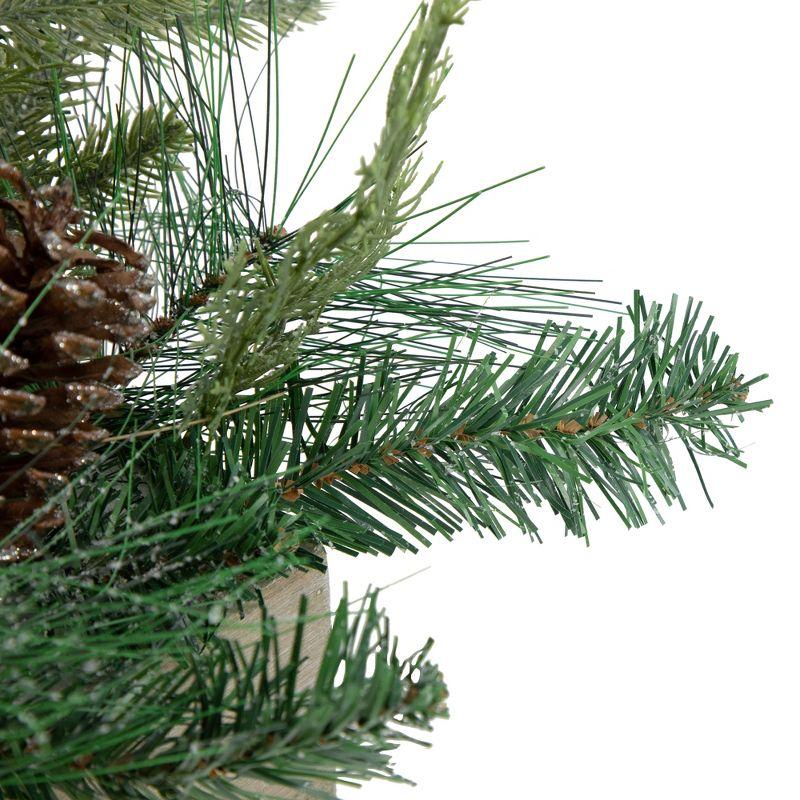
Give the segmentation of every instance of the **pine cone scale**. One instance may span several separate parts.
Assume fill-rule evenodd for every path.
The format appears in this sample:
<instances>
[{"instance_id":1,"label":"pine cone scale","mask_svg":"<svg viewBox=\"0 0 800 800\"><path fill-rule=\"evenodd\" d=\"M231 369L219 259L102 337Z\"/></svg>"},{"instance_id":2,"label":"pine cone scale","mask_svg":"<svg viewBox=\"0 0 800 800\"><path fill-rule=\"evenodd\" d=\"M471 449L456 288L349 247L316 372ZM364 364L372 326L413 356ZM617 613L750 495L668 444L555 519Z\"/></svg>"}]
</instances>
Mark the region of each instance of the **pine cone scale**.
<instances>
[{"instance_id":1,"label":"pine cone scale","mask_svg":"<svg viewBox=\"0 0 800 800\"><path fill-rule=\"evenodd\" d=\"M0 349L0 375L7 376L21 371L29 367L29 363L27 359L6 349Z\"/></svg>"},{"instance_id":2,"label":"pine cone scale","mask_svg":"<svg viewBox=\"0 0 800 800\"><path fill-rule=\"evenodd\" d=\"M9 418L27 417L38 413L45 407L46 399L40 395L0 387L0 421L4 421Z\"/></svg>"},{"instance_id":3,"label":"pine cone scale","mask_svg":"<svg viewBox=\"0 0 800 800\"><path fill-rule=\"evenodd\" d=\"M122 386L126 385L141 373L141 368L131 360L122 356L106 356L83 362L71 362L63 364L36 366L31 366L13 376L14 381L25 383L35 380L88 381L113 384Z\"/></svg>"}]
</instances>

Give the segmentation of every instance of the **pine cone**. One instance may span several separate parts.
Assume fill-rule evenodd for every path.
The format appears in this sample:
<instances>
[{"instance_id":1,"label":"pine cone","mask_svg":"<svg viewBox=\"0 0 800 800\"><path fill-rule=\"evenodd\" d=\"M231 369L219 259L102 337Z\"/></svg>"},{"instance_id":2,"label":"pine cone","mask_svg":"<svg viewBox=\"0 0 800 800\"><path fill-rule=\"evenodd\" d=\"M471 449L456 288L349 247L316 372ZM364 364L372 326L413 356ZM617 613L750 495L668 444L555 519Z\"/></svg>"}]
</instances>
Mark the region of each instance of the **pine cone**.
<instances>
[{"instance_id":1,"label":"pine cone","mask_svg":"<svg viewBox=\"0 0 800 800\"><path fill-rule=\"evenodd\" d=\"M33 553L39 536L64 522L59 509L40 512L19 538L4 536L42 507L49 495L66 486L70 475L93 459L92 446L107 434L92 422L93 415L113 410L123 401L119 390L140 372L130 359L118 354L104 355L104 342L125 346L148 334L151 326L145 314L155 302L150 293L154 284L146 274L147 260L120 239L98 232L79 233L71 227L80 220L69 183L34 191L23 179L19 170L0 159L0 178L11 183L20 199L0 199L0 561L18 560ZM105 256L83 249L82 242L108 251Z\"/></svg>"}]
</instances>

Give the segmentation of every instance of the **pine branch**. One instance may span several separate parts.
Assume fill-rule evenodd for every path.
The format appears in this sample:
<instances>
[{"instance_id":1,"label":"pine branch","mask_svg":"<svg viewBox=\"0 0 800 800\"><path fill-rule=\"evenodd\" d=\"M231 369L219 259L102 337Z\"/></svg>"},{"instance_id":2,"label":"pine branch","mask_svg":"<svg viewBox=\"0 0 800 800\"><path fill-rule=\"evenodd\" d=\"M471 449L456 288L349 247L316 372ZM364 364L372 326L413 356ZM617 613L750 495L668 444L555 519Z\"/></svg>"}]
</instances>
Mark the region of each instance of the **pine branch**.
<instances>
[{"instance_id":1,"label":"pine branch","mask_svg":"<svg viewBox=\"0 0 800 800\"><path fill-rule=\"evenodd\" d=\"M187 417L197 409L204 415L218 415L238 391L255 386L292 360L304 336L316 329L321 312L335 294L372 269L389 251L392 240L418 206L421 194L430 183L430 178L413 196L408 194L416 179L419 160L411 151L422 135L448 68L448 57L439 58L448 26L462 22L466 4L463 0L434 0L428 15L424 10L398 64L389 91L386 123L372 161L361 165L361 182L348 206L327 212L299 229L276 264L258 252L251 267L244 249L229 264L224 283L207 305L207 319L200 327L206 346L207 359L215 366L211 376L206 377L186 410ZM333 266L320 272L319 265L330 260Z\"/></svg>"},{"instance_id":2,"label":"pine branch","mask_svg":"<svg viewBox=\"0 0 800 800\"><path fill-rule=\"evenodd\" d=\"M132 35L141 34L158 39L169 38L175 31L176 19L182 22L188 34L194 37L205 37L208 25L219 24L221 15L234 15L239 19L268 24L272 5L279 33L289 32L299 25L322 21L326 4L316 0L248 0L229 4L218 0L141 0L134 4L121 0L65 0L55 3L50 0L0 0L0 16L3 20L4 29L0 36L0 42L27 51L30 66L38 67L41 63L36 53L44 50L63 51L66 43L73 52L104 54L110 46L130 47ZM240 29L246 40L254 36L252 25Z\"/></svg>"},{"instance_id":3,"label":"pine branch","mask_svg":"<svg viewBox=\"0 0 800 800\"><path fill-rule=\"evenodd\" d=\"M87 123L77 141L69 141L70 110L80 106L87 112L106 101L93 95L90 86L102 82L113 47L120 49L123 63L131 49L152 49L154 40L178 40L181 35L191 42L214 37L213 28L224 23L233 28L240 43L255 45L272 26L280 36L322 19L325 5L317 0L250 0L241 5L209 0L205 8L192 0L172 0L167 4L151 0L135 3L100 0L76 3L67 2L0 0L0 19L4 20L0 37L0 110L2 114L1 156L19 166L34 185L68 173L74 178L77 190L99 212L118 189L125 190L136 175L151 185L144 192L154 194L165 163L184 153L189 145L188 130L174 111L141 106L134 113L124 112L119 120L107 109L100 124ZM101 67L88 56L102 57Z\"/></svg>"},{"instance_id":4,"label":"pine branch","mask_svg":"<svg viewBox=\"0 0 800 800\"><path fill-rule=\"evenodd\" d=\"M177 13L190 13L194 7L193 0L173 0L172 6L153 0L147 0L134 4L103 0L52 3L48 0L35 0L29 3L16 0L0 0L0 17L3 21L3 30L0 34L0 98L3 102L5 135L1 138L4 156L24 169L47 156L58 144L59 120L65 109L92 96L74 97L79 89L87 90L90 83L97 80L99 68L87 58L92 55L107 60L112 47L130 48L140 35L162 37L167 35Z\"/></svg>"},{"instance_id":5,"label":"pine branch","mask_svg":"<svg viewBox=\"0 0 800 800\"><path fill-rule=\"evenodd\" d=\"M37 660L36 680L9 697L9 684L0 687L0 789L5 797L56 797L58 792L74 798L175 797L184 792L201 792L206 799L238 796L233 780L243 777L258 778L270 784L301 787L309 780L356 780L393 776L389 756L398 743L409 738L404 729L425 729L444 712L446 692L437 668L428 659L429 644L406 661L399 660L384 617L372 596L352 615L344 598L337 609L316 683L310 690L294 690L299 661L276 667L273 653L279 621L264 617L261 645L245 652L205 627L202 650L182 644L193 633L202 634L200 623L192 623L158 652L146 648L124 660L108 649L107 617L98 617L89 603L73 611L72 633L56 628L45 641L36 625L27 625L26 636L15 636L7 667L15 674ZM301 642L305 609L302 599L294 637ZM132 620L141 628L147 617L132 608ZM84 691L87 680L92 682L91 694Z\"/></svg>"},{"instance_id":6,"label":"pine branch","mask_svg":"<svg viewBox=\"0 0 800 800\"><path fill-rule=\"evenodd\" d=\"M344 386L333 391L315 421L306 409L294 423L313 432L304 462L293 465L290 491L283 497L304 512L330 518L330 545L358 551L365 537L355 533L367 527L397 546L410 546L398 530L423 543L434 533L454 535L463 523L502 536L509 521L534 535L538 529L528 505L545 503L579 536L587 535L586 511L597 515L592 493L598 491L629 527L646 523L648 507L658 516L657 494L665 503L682 502L671 454L670 439L681 442L696 465L698 456L717 456L741 464L741 452L725 419L768 407L769 401L748 402L748 392L763 376L746 380L737 373L738 357L721 346L709 323L698 327L700 307L690 302L681 319L675 299L667 311L657 304L648 308L637 294L629 311L632 331L627 335L621 326L600 334L553 326L542 332L535 354L523 366L497 365L489 356L475 369L466 364L444 370L433 388L414 400L410 387L392 383L390 368L370 381L362 375L359 392L347 396ZM301 408L311 409L310 397Z\"/></svg>"},{"instance_id":7,"label":"pine branch","mask_svg":"<svg viewBox=\"0 0 800 800\"><path fill-rule=\"evenodd\" d=\"M84 54L71 51L72 62L50 67L43 62L36 68L5 70L0 66L0 83L8 72L24 73L31 83L23 82L0 94L0 107L5 111L0 139L0 152L19 166L32 184L39 185L69 177L82 204L99 216L117 192L129 192L128 203L138 207L147 196L156 196L160 191L160 180L165 169L181 170L179 157L189 151L191 142L187 128L174 111L155 107L144 107L135 112L101 109L86 83L96 79L101 70L89 70L76 61Z\"/></svg>"},{"instance_id":8,"label":"pine branch","mask_svg":"<svg viewBox=\"0 0 800 800\"><path fill-rule=\"evenodd\" d=\"M191 151L192 141L186 128L174 112L153 107L149 107L135 114L124 112L118 121L109 114L100 124L90 126L84 135L68 142L64 149L71 152L61 157L70 166L69 173L78 195L100 212L108 198L113 197L117 192L127 190L127 202L132 207L150 197L158 197L161 191L160 179L168 163L170 170L181 170L180 155ZM58 162L46 162L32 174L38 182L45 183L64 173Z\"/></svg>"},{"instance_id":9,"label":"pine branch","mask_svg":"<svg viewBox=\"0 0 800 800\"><path fill-rule=\"evenodd\" d=\"M275 30L280 37L296 30L301 30L304 25L315 24L324 20L324 14L331 4L317 0L279 0L270 4L270 0L245 0L241 8L241 14L243 18L264 24L268 24L272 12L274 16ZM272 4L273 11L269 10Z\"/></svg>"},{"instance_id":10,"label":"pine branch","mask_svg":"<svg viewBox=\"0 0 800 800\"><path fill-rule=\"evenodd\" d=\"M71 94L81 89L88 70L77 62L79 53L70 49L54 52L44 47L31 50L25 46L9 45L0 40L0 110L2 117L0 124L0 155L25 171L34 168L56 146L56 130L54 119L56 112L56 87L52 77L57 74L59 90L64 92L63 107L69 107Z\"/></svg>"},{"instance_id":11,"label":"pine branch","mask_svg":"<svg viewBox=\"0 0 800 800\"><path fill-rule=\"evenodd\" d=\"M311 525L313 538L346 552L388 553L427 544L432 536L453 537L466 525L502 537L510 524L536 536L538 525L534 505L545 503L578 536L588 535L587 513L597 515L595 495L601 495L629 527L646 523L648 507L658 516L658 500L683 503L672 458L672 439L682 443L695 464L699 456L715 456L742 463L731 422L738 416L769 406L767 401L749 402L747 394L760 378L745 380L737 373L737 356L720 346L708 323L699 326L700 307L690 302L682 316L675 300L667 310L657 305L648 308L638 295L629 311L631 331L621 326L598 333L551 325L542 332L531 357L521 366L487 357L474 364L451 353L449 363L436 366L437 381L421 392L419 375L399 376L392 353L370 374L364 360L354 376L329 388L313 378L308 386L292 378L287 398L225 418L208 446L193 428L188 443L171 433L152 453L137 456L137 481L146 488L146 504L119 510L120 519L145 520L186 508L190 524L212 523L217 494L227 493L216 524L229 550L246 560L259 547L269 547L276 527L290 529L294 518ZM125 476L127 469L112 464L108 472ZM85 512L93 506L81 499L75 506ZM97 510L88 512L88 519L101 518Z\"/></svg>"}]
</instances>

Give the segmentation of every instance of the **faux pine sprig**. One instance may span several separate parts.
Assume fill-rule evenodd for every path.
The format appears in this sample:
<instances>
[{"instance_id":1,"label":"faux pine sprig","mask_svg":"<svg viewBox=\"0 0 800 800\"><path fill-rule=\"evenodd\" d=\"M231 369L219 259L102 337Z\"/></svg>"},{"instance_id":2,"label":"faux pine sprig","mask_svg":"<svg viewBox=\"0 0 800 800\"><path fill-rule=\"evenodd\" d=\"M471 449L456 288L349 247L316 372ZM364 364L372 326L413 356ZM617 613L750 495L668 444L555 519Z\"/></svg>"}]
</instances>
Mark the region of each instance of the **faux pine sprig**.
<instances>
[{"instance_id":1,"label":"faux pine sprig","mask_svg":"<svg viewBox=\"0 0 800 800\"><path fill-rule=\"evenodd\" d=\"M428 659L429 644L406 660L398 658L385 618L371 595L351 614L347 598L342 599L332 619L332 628L315 683L310 689L296 690L298 660L276 667L273 645L281 621L264 615L261 644L245 651L222 636L211 635L208 619L194 623L158 650L144 649L125 662L109 657L114 626L107 629L88 596L83 605L69 600L70 616L50 620L52 644L39 652L36 676L26 679L33 637L20 630L4 647L4 677L16 683L13 704L0 706L5 723L0 734L0 783L4 796L12 798L55 797L87 798L172 797L248 797L235 780L255 777L272 785L302 788L309 779L360 781L376 777L392 778L389 751L446 713L446 692L439 670ZM296 651L300 650L306 618L305 603L301 601L294 633ZM141 640L159 635L151 625L134 627ZM205 641L202 648L191 645L192 635Z\"/></svg>"},{"instance_id":2,"label":"faux pine sprig","mask_svg":"<svg viewBox=\"0 0 800 800\"><path fill-rule=\"evenodd\" d=\"M475 368L464 365L444 370L434 386L419 397L406 382L393 382L390 355L384 372L359 378L360 391L349 395L344 385L334 390L320 410L312 410L311 390L295 411L297 426L313 432L301 448L308 455L290 471L282 498L309 513L328 513L336 522L330 544L351 549L373 549L368 540L355 538L355 532L364 528L365 507L374 513L370 527L380 529L388 546L412 547L435 533L453 536L463 523L504 536L509 522L535 535L539 527L530 506L544 503L562 518L567 529L580 536L588 536L586 515L598 515L597 498L602 496L627 526L638 527L646 523L648 510L659 518L658 501L683 504L671 453L673 440L683 445L702 480L698 458L715 455L742 464L730 419L770 406L770 401L748 401L750 388L765 376L746 379L738 373L738 356L720 344L709 319L700 324L701 305L689 302L682 314L676 298L666 309L658 304L647 305L638 293L628 310L629 322L596 334L572 326L544 328L533 356L524 365L498 364L491 355ZM348 520L355 539L347 543L340 541Z\"/></svg>"},{"instance_id":3,"label":"faux pine sprig","mask_svg":"<svg viewBox=\"0 0 800 800\"><path fill-rule=\"evenodd\" d=\"M84 0L53 3L48 0L0 0L0 111L0 156L24 168L28 179L36 185L67 174L87 206L95 204L98 211L118 193L140 182L153 192L152 173L189 150L187 125L168 106L144 104L135 116L109 109L98 115L96 110L106 104L105 72L118 61L125 64L131 49L153 50L164 39L176 48L214 36L218 27L232 27L242 45L257 44L269 35L279 37L324 19L326 4L320 0L249 0L232 3L209 0L140 0L136 3L122 3L111 0ZM155 138L153 114L164 118ZM80 132L64 124L70 119L79 123Z\"/></svg>"},{"instance_id":4,"label":"faux pine sprig","mask_svg":"<svg viewBox=\"0 0 800 800\"><path fill-rule=\"evenodd\" d=\"M303 338L317 329L319 316L335 295L371 271L389 251L392 241L419 206L420 200L432 177L413 192L421 159L412 149L425 133L428 117L437 104L440 88L448 69L449 57L440 55L449 26L463 22L466 0L445 0L424 9L395 70L388 97L386 122L370 163L363 161L359 170L362 179L347 207L329 211L303 226L291 238L275 263L259 252L249 260L243 250L229 264L226 277L206 309L208 320L200 324L207 360L215 369L198 391L200 413L218 418L219 410L226 408L232 396L243 389L252 389L293 359ZM197 401L193 396L185 413L190 417Z\"/></svg>"}]
</instances>

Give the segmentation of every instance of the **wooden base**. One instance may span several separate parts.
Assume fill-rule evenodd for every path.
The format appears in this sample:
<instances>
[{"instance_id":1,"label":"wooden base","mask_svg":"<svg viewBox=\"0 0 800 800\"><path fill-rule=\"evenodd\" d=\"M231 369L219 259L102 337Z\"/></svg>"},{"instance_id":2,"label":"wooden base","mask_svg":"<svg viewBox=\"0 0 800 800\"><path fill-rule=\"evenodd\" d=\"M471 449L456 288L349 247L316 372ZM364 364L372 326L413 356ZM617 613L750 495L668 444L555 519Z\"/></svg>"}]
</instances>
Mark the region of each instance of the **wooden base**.
<instances>
[{"instance_id":1,"label":"wooden base","mask_svg":"<svg viewBox=\"0 0 800 800\"><path fill-rule=\"evenodd\" d=\"M308 598L307 620L305 624L301 654L304 659L298 673L297 690L311 687L315 682L330 631L330 592L328 574L323 572L295 570L288 576L269 583L262 588L262 595L269 615L276 619L279 628L278 645L280 662L285 663L291 659L295 625L301 594ZM246 603L244 619L229 615L219 633L246 648L261 640L261 610L256 602ZM236 781L237 786L266 798L279 798L283 800L307 800L311 795L249 778L243 778ZM315 790L334 794L335 788L332 784L314 785Z\"/></svg>"}]
</instances>

